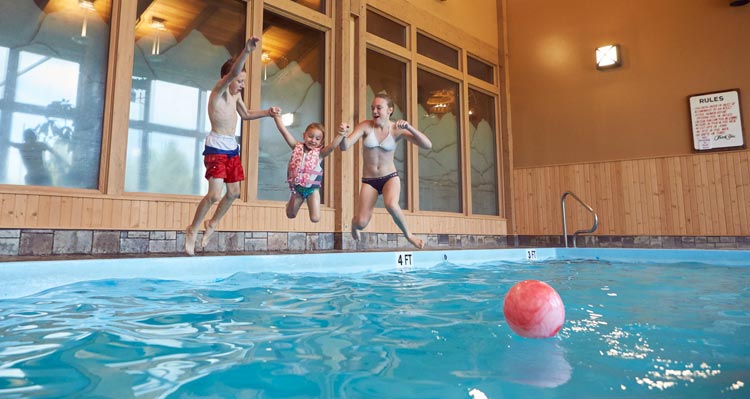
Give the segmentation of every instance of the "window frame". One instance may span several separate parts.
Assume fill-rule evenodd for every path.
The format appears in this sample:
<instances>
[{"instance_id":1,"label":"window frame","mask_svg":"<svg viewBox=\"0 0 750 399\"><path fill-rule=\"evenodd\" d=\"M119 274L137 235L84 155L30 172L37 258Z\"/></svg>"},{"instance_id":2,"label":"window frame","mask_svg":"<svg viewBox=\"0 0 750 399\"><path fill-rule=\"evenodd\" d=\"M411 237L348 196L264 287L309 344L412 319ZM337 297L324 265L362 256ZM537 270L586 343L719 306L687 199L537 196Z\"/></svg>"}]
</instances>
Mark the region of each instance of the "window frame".
<instances>
[{"instance_id":1,"label":"window frame","mask_svg":"<svg viewBox=\"0 0 750 399\"><path fill-rule=\"evenodd\" d=\"M423 70L458 84L457 100L459 104L458 114L460 119L459 123L458 146L460 190L460 212L424 211L419 209L419 148L410 144L407 152L406 167L409 171L409 181L407 185L408 210L415 213L438 216L445 215L458 215L481 218L504 218L506 210L503 189L507 178L503 165L503 137L500 84L500 66L495 62L490 61L490 54L482 54L483 46L455 46L446 38L440 36L448 34L443 31L435 31L418 17L405 20L397 19L386 11L368 5L367 10L405 25L408 38L405 48L365 31L365 45L367 50L375 50L407 64L407 83L408 119L415 127L419 128L417 121L417 82L416 77L419 70ZM497 187L498 215L474 214L472 208L470 121L468 116L469 108L468 98L470 89L479 91L493 97L496 126L495 149L495 164ZM457 64L456 68L421 54L417 52L417 35L423 35L457 51ZM469 57L482 62L492 67L492 83L468 74L468 61ZM366 115L366 109L361 105L359 114ZM364 102L364 93L359 94L360 101Z\"/></svg>"}]
</instances>

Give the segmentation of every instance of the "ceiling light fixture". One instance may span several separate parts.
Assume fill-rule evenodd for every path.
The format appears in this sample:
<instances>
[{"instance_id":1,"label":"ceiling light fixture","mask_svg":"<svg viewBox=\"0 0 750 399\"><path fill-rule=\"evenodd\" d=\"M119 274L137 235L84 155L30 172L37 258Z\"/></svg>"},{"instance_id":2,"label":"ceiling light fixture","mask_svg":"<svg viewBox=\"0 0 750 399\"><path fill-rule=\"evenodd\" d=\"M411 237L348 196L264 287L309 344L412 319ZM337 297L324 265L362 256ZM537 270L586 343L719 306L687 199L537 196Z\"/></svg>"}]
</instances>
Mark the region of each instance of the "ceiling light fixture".
<instances>
[{"instance_id":1,"label":"ceiling light fixture","mask_svg":"<svg viewBox=\"0 0 750 399\"><path fill-rule=\"evenodd\" d=\"M87 21L89 12L95 10L94 0L79 0L79 7L83 9L84 13L82 26L81 33L80 37L87 37Z\"/></svg>"},{"instance_id":2,"label":"ceiling light fixture","mask_svg":"<svg viewBox=\"0 0 750 399\"><path fill-rule=\"evenodd\" d=\"M151 17L151 26L155 31L155 37L154 41L152 45L152 50L151 55L160 55L160 32L166 30L165 24L165 20L161 18L155 17Z\"/></svg>"},{"instance_id":3,"label":"ceiling light fixture","mask_svg":"<svg viewBox=\"0 0 750 399\"><path fill-rule=\"evenodd\" d=\"M263 70L264 80L267 80L267 71L268 63L271 62L270 54L266 51L263 51L261 55L261 61L263 65Z\"/></svg>"}]
</instances>

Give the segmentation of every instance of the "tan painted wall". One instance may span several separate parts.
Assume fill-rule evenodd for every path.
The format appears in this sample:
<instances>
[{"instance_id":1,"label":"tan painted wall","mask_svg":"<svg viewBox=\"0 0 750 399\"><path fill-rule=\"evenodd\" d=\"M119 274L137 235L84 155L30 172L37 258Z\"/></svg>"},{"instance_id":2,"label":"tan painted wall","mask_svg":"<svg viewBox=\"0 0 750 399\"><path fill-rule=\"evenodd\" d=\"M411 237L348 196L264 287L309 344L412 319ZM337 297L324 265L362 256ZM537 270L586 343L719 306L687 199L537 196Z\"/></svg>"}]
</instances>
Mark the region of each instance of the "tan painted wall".
<instances>
[{"instance_id":1,"label":"tan painted wall","mask_svg":"<svg viewBox=\"0 0 750 399\"><path fill-rule=\"evenodd\" d=\"M583 0L555 1L508 0L509 80L514 166L523 167L692 154L692 142L687 97L693 94L740 88L746 142L750 115L750 6L736 8L728 6L729 0L658 0L597 1ZM594 64L595 47L618 42L623 48L624 64L620 69L597 71Z\"/></svg>"}]
</instances>

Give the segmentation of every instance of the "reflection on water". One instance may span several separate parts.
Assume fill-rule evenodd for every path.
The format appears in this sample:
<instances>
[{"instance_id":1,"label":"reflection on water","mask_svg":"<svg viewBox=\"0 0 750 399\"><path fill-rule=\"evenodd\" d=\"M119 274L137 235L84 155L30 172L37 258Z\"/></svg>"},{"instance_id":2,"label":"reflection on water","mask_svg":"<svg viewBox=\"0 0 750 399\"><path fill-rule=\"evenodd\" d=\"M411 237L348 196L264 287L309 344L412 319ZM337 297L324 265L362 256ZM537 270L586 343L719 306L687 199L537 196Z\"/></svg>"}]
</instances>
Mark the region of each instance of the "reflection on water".
<instances>
[{"instance_id":1,"label":"reflection on water","mask_svg":"<svg viewBox=\"0 0 750 399\"><path fill-rule=\"evenodd\" d=\"M564 384L570 380L573 368L565 358L564 353L559 341L555 339L532 340L526 339L517 339L510 344L502 359L503 363L500 369L500 376L505 380L537 387L548 388L554 388Z\"/></svg>"},{"instance_id":2,"label":"reflection on water","mask_svg":"<svg viewBox=\"0 0 750 399\"><path fill-rule=\"evenodd\" d=\"M0 397L189 398L194 397L303 398L465 398L471 393L493 399L513 397L604 398L640 397L662 393L669 397L747 398L750 364L750 344L749 279L747 270L692 267L689 273L670 267L576 263L546 264L508 264L488 263L469 268L446 264L427 270L360 275L326 275L238 274L216 282L199 286L174 281L116 280L81 283L50 290L27 298L0 301ZM502 297L513 284L526 279L544 280L556 289L566 304L567 321L558 336L550 339L526 339L515 335L503 321ZM718 288L733 295L717 295Z\"/></svg>"}]
</instances>

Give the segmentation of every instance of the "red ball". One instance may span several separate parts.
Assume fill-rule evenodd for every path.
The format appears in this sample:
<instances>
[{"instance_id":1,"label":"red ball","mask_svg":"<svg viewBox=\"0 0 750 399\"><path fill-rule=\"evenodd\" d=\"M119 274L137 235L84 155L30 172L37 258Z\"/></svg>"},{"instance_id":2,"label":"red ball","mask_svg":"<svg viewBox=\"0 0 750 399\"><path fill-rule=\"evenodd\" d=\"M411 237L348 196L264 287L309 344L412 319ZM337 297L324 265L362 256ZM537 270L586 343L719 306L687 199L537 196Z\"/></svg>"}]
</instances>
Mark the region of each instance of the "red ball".
<instances>
[{"instance_id":1,"label":"red ball","mask_svg":"<svg viewBox=\"0 0 750 399\"><path fill-rule=\"evenodd\" d=\"M508 292L504 300L503 312L506 320L511 329L520 336L530 338L547 338L556 335L561 328L565 318L565 312L563 302L559 295L552 287L545 283L537 280L525 280L514 285Z\"/></svg>"}]
</instances>

